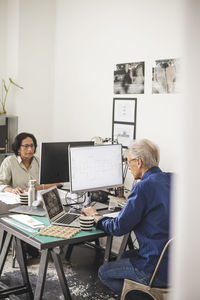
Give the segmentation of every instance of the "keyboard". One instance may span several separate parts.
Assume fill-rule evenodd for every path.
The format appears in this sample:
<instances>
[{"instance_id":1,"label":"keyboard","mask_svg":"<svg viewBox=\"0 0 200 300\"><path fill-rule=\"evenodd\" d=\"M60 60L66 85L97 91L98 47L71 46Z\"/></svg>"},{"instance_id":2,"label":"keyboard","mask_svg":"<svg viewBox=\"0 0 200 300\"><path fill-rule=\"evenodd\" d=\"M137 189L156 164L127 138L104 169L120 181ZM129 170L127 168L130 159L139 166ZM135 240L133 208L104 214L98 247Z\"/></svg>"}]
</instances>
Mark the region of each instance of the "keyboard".
<instances>
[{"instance_id":1,"label":"keyboard","mask_svg":"<svg viewBox=\"0 0 200 300\"><path fill-rule=\"evenodd\" d=\"M66 214L64 215L60 218L55 221L54 223L70 224L76 219L79 217L80 216L78 216L74 214Z\"/></svg>"}]
</instances>

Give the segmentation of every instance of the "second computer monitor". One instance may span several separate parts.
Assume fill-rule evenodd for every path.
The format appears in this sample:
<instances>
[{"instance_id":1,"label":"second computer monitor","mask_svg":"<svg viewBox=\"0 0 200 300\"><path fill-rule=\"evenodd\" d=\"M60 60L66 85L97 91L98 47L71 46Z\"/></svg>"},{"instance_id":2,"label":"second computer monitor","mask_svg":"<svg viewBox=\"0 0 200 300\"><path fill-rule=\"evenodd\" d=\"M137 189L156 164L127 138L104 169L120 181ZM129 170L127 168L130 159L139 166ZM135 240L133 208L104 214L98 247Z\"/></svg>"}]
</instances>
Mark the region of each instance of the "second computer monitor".
<instances>
[{"instance_id":1,"label":"second computer monitor","mask_svg":"<svg viewBox=\"0 0 200 300\"><path fill-rule=\"evenodd\" d=\"M114 144L112 145L106 145L89 147L70 147L69 152L70 179L71 191L75 193L86 191L90 191L104 189L114 187L123 186L122 157L122 146L119 144Z\"/></svg>"},{"instance_id":2,"label":"second computer monitor","mask_svg":"<svg viewBox=\"0 0 200 300\"><path fill-rule=\"evenodd\" d=\"M45 142L41 143L41 149L40 172L40 184L56 183L60 183L69 182L69 173L68 152L68 147L69 145L74 146L86 146L90 145L93 146L95 142L91 141L78 141L76 142Z\"/></svg>"}]
</instances>

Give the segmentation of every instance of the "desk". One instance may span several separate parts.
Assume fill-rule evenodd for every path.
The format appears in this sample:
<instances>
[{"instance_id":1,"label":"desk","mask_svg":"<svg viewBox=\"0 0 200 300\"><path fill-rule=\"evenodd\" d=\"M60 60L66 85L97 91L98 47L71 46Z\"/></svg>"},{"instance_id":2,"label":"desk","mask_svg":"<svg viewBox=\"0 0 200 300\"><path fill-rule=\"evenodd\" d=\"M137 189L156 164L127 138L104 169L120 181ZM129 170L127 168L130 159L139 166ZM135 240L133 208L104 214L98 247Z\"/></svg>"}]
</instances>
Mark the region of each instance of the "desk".
<instances>
[{"instance_id":1,"label":"desk","mask_svg":"<svg viewBox=\"0 0 200 300\"><path fill-rule=\"evenodd\" d=\"M51 254L56 270L64 297L64 299L69 300L71 299L71 297L60 256L61 247L65 245L69 245L97 239L101 237L107 236L107 242L104 261L108 261L109 256L112 243L112 237L107 235L106 233L101 230L96 230L95 228L90 232L81 231L73 237L69 239L58 238L42 236L31 237L29 233L24 230L16 228L0 219L0 276L1 276L11 242L13 240L17 258L23 279L23 285L15 288L12 288L4 292L0 291L0 300L11 294L17 295L25 293L27 294L27 299L33 300L38 300L42 299L47 269L48 261ZM27 270L25 253L24 253L22 241L27 243L35 247L41 251L40 265L39 267L36 287L34 295L30 284ZM39 220L45 223L45 225L49 225L48 217L35 217Z\"/></svg>"}]
</instances>

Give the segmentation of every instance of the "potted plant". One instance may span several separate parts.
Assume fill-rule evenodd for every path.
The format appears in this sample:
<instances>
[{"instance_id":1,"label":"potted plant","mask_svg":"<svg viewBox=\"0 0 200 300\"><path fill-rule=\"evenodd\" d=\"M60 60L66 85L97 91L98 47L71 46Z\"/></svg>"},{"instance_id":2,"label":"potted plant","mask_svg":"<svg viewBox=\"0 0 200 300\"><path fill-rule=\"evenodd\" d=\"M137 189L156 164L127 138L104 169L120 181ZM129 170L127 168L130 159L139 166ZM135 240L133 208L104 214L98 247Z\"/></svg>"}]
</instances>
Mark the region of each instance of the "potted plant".
<instances>
[{"instance_id":1,"label":"potted plant","mask_svg":"<svg viewBox=\"0 0 200 300\"><path fill-rule=\"evenodd\" d=\"M10 89L12 85L18 88L22 89L24 88L20 86L10 78L9 79L9 83L7 86L5 81L3 78L1 81L1 86L0 103L0 114L6 114L6 103L7 97L9 90Z\"/></svg>"}]
</instances>

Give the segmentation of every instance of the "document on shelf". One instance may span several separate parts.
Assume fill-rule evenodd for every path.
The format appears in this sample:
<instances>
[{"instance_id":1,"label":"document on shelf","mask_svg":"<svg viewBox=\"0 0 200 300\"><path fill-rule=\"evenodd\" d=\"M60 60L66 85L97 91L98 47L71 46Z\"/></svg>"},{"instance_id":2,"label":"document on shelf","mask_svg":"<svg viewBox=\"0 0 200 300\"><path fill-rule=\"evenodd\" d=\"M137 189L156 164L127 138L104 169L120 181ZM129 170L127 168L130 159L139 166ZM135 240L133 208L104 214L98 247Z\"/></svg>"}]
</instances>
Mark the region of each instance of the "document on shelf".
<instances>
[{"instance_id":1,"label":"document on shelf","mask_svg":"<svg viewBox=\"0 0 200 300\"><path fill-rule=\"evenodd\" d=\"M23 224L27 225L33 228L43 228L44 226L45 225L41 222L28 215L22 214L13 214L8 216L18 221Z\"/></svg>"}]
</instances>

